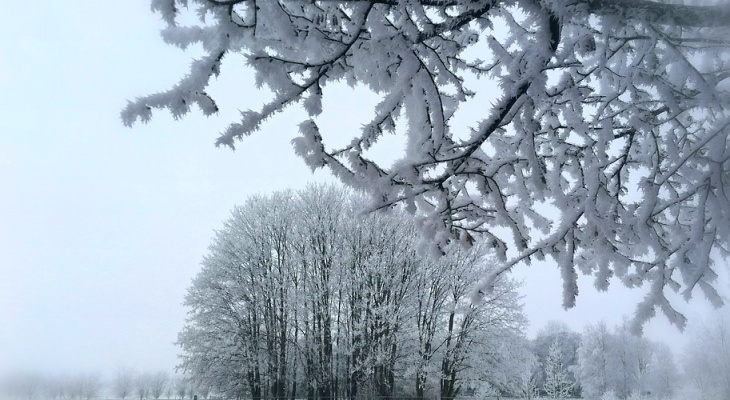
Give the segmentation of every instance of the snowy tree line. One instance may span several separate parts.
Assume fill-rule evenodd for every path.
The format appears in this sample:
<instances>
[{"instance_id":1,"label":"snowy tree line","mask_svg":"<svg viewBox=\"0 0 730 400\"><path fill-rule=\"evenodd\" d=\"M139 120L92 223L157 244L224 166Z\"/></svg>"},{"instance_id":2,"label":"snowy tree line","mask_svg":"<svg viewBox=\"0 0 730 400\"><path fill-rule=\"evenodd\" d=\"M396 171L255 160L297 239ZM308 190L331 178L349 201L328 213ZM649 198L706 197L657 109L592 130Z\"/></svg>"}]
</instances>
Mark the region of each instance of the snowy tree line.
<instances>
[{"instance_id":1,"label":"snowy tree line","mask_svg":"<svg viewBox=\"0 0 730 400\"><path fill-rule=\"evenodd\" d=\"M344 399L386 397L411 393L417 398L453 398L460 394L510 390L515 386L514 373L529 357L522 334L526 323L519 302L516 283L506 278L498 281L490 294L474 302L474 284L493 266L479 245L469 250L454 246L438 258L419 255L416 227L403 215L377 213L358 217L361 199L334 187L314 186L300 192L283 192L251 198L236 210L218 233L185 301L190 308L188 321L179 338L183 351L183 368L193 376L232 398L243 394L254 399L273 398Z\"/></svg>"},{"instance_id":2,"label":"snowy tree line","mask_svg":"<svg viewBox=\"0 0 730 400\"><path fill-rule=\"evenodd\" d=\"M579 333L571 330L563 323L555 321L548 324L530 342L530 348L537 360L532 377L532 394L550 398L580 397L591 400L648 399L705 400L721 400L730 398L730 313L726 312L717 314L715 319L688 333L689 342L684 349L672 349L662 342L634 335L628 322L610 328L603 322L590 323ZM675 360L675 351L679 351L679 358Z\"/></svg>"},{"instance_id":3,"label":"snowy tree line","mask_svg":"<svg viewBox=\"0 0 730 400\"><path fill-rule=\"evenodd\" d=\"M38 398L57 399L95 399L101 394L102 386L102 381L100 375L96 374L78 374L74 376L54 377L47 377L40 374L32 373L18 373L4 378L0 383L2 383L2 390L0 394L9 397L21 399L34 399Z\"/></svg>"},{"instance_id":4,"label":"snowy tree line","mask_svg":"<svg viewBox=\"0 0 730 400\"><path fill-rule=\"evenodd\" d=\"M633 335L628 322L609 330L603 322L587 326L581 334L558 322L549 324L531 341L524 337L526 323L514 281L500 280L487 297L473 293L480 274L488 273L495 265L478 244L470 249L451 247L435 258L419 252L417 231L410 220L397 212L357 215L362 199L335 187L311 186L307 190L254 197L236 209L217 235L188 294L189 318L180 336L184 369L196 379L228 397L336 399L401 397L451 399L455 397L497 395L560 398L583 396L592 400L605 397L666 399L678 393L680 376L671 351L666 345Z\"/></svg>"},{"instance_id":5,"label":"snowy tree line","mask_svg":"<svg viewBox=\"0 0 730 400\"><path fill-rule=\"evenodd\" d=\"M582 398L589 400L727 400L730 390L730 319L726 313L691 333L691 340L676 362L671 350L664 344L631 335L625 324L610 328L600 322L586 326L582 332L571 331L563 322L551 322L529 341L523 338L519 341L529 355L513 364L511 391L503 389L489 393L469 391L459 393L458 398L480 400L498 395L525 399ZM206 384L208 377L191 375L175 377L164 372L149 372L137 373L129 369L120 369L108 379L102 379L100 374L84 374L51 376L34 373L16 374L0 377L0 398L4 400L67 400L116 399L124 400L149 399L167 399L192 400L195 395L199 400L233 398L251 399L250 393L242 392L233 396L225 394L225 388ZM401 396L414 399L416 393L404 391ZM438 398L438 393L429 393L426 398Z\"/></svg>"},{"instance_id":6,"label":"snowy tree line","mask_svg":"<svg viewBox=\"0 0 730 400\"><path fill-rule=\"evenodd\" d=\"M143 400L175 399L180 400L191 399L195 396L202 400L207 399L210 393L210 389L203 385L196 385L188 377L172 375L164 371L138 373L129 368L121 368L109 379L104 379L100 373L81 373L73 375L47 375L30 372L10 374L6 376L0 377L0 399L32 400L36 399L57 400L83 400L100 399Z\"/></svg>"}]
</instances>

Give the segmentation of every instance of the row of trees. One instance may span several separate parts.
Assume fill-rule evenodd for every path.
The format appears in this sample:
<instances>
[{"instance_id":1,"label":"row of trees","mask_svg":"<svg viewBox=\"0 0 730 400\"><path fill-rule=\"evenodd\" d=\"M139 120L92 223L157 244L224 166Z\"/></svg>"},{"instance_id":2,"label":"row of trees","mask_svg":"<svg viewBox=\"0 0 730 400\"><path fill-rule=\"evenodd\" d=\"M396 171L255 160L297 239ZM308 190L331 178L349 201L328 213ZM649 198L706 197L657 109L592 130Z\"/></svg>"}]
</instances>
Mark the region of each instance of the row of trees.
<instances>
[{"instance_id":1,"label":"row of trees","mask_svg":"<svg viewBox=\"0 0 730 400\"><path fill-rule=\"evenodd\" d=\"M563 323L551 322L530 343L532 352L538 360L531 378L533 390L530 394L556 398L579 396L588 399L643 399L722 400L730 398L730 313L717 313L715 318L690 331L688 345L683 349L679 362L675 361L673 351L666 344L633 335L627 322L612 329L602 322L587 325L581 333L573 332ZM532 397L525 392L524 397Z\"/></svg>"},{"instance_id":2,"label":"row of trees","mask_svg":"<svg viewBox=\"0 0 730 400\"><path fill-rule=\"evenodd\" d=\"M201 385L195 385L188 377L175 377L163 371L142 373L137 373L130 369L124 368L118 371L111 380L105 380L98 374L85 374L54 376L48 376L37 373L18 373L3 377L0 381L0 398L23 399L31 400L36 399L61 400L87 400L103 398L151 400L166 399L192 399L195 395L202 399L206 399L210 392L208 387Z\"/></svg>"},{"instance_id":3,"label":"row of trees","mask_svg":"<svg viewBox=\"0 0 730 400\"><path fill-rule=\"evenodd\" d=\"M624 324L609 330L603 322L587 326L582 333L574 369L585 399L631 399L651 397L663 399L702 400L724 400L730 398L730 314L726 311L715 314L711 320L699 324L689 334L689 340L680 357L681 373L677 370L672 351L665 345L632 335L628 326Z\"/></svg>"},{"instance_id":4,"label":"row of trees","mask_svg":"<svg viewBox=\"0 0 730 400\"><path fill-rule=\"evenodd\" d=\"M28 399L42 398L53 399L70 399L87 400L97 398L101 392L103 387L103 382L99 374L78 374L73 376L57 377L46 377L40 374L32 373L19 373L0 380L0 395L13 398Z\"/></svg>"},{"instance_id":5,"label":"row of trees","mask_svg":"<svg viewBox=\"0 0 730 400\"><path fill-rule=\"evenodd\" d=\"M550 398L582 397L588 399L599 399L606 395L613 395L620 399L626 399L633 395L662 399L669 399L680 386L679 380L680 376L670 348L664 344L631 334L628 323L610 329L602 322L586 326L582 333L572 331L562 322L550 322L530 343L530 348L537 360L531 376L533 390L529 393L523 393L524 397L544 396Z\"/></svg>"},{"instance_id":6,"label":"row of trees","mask_svg":"<svg viewBox=\"0 0 730 400\"><path fill-rule=\"evenodd\" d=\"M685 351L683 363L689 391L686 398L700 398L710 400L719 400L730 399L730 312L726 311L717 318L707 322L694 332L693 340Z\"/></svg>"},{"instance_id":7,"label":"row of trees","mask_svg":"<svg viewBox=\"0 0 730 400\"><path fill-rule=\"evenodd\" d=\"M705 324L691 333L691 340L680 358L683 374L679 374L671 351L666 345L633 336L629 333L625 324L609 329L603 322L586 326L582 333L572 331L562 322L551 322L541 330L534 339L522 342L528 355L513 365L514 377L511 393L501 393L529 399L537 397L550 398L580 397L591 400L616 400L620 399L641 400L655 399L702 400L725 400L730 398L730 318L725 314ZM128 399L192 399L195 395L200 399L228 397L218 388L200 384L204 379L197 378L197 384L190 378L171 377L163 372L138 374L128 369L121 369L107 382L97 374L85 374L52 377L29 373L7 376L0 380L0 399L74 399L85 400L101 398ZM478 394L465 390L459 394L469 395Z\"/></svg>"},{"instance_id":8,"label":"row of trees","mask_svg":"<svg viewBox=\"0 0 730 400\"><path fill-rule=\"evenodd\" d=\"M609 330L604 323L587 326L583 333L572 332L564 323L549 323L532 342L524 337L525 320L513 280L500 279L488 293L474 293L475 281L491 272L492 264L481 245L470 248L448 247L439 257L424 256L417 248L416 227L401 213L356 215L362 199L332 186L313 186L301 192L283 192L252 198L236 209L217 235L186 298L190 316L178 339L183 350L182 367L196 379L224 395L284 399L345 399L402 396L448 399L458 396L493 393L558 398L581 395L593 399L612 394L623 400L631 395L667 398L677 389L679 374L669 347L632 334L628 322Z\"/></svg>"},{"instance_id":9,"label":"row of trees","mask_svg":"<svg viewBox=\"0 0 730 400\"><path fill-rule=\"evenodd\" d=\"M679 374L670 349L666 345L632 335L628 326L624 324L611 331L602 323L586 326L582 335L581 344L578 350L577 369L585 398L598 398L608 392L612 392L622 400L633 394L650 395L660 399L670 397L678 387Z\"/></svg>"},{"instance_id":10,"label":"row of trees","mask_svg":"<svg viewBox=\"0 0 730 400\"><path fill-rule=\"evenodd\" d=\"M187 397L192 398L196 395L207 398L209 391L208 387L201 385L193 386L189 379L180 377L176 378L163 371L142 373L136 373L130 369L120 369L115 376L112 382L111 389L116 398L124 400L130 398L142 400L145 399L159 399L162 397L169 399L174 398L184 399Z\"/></svg>"},{"instance_id":11,"label":"row of trees","mask_svg":"<svg viewBox=\"0 0 730 400\"><path fill-rule=\"evenodd\" d=\"M226 395L281 399L306 398L310 399L369 398L409 394L419 397L450 399L460 394L514 389L518 384L518 370L529 358L524 333L525 321L514 282L508 279L496 280L494 290L482 298L473 291L475 283L493 267L482 248L448 248L441 257L419 256L416 227L399 213L356 216L362 198L348 195L335 187L313 186L301 192L281 192L252 198L235 210L223 229L219 231L185 300L190 309L187 323L179 337L184 369L199 381L207 383Z\"/></svg>"}]
</instances>

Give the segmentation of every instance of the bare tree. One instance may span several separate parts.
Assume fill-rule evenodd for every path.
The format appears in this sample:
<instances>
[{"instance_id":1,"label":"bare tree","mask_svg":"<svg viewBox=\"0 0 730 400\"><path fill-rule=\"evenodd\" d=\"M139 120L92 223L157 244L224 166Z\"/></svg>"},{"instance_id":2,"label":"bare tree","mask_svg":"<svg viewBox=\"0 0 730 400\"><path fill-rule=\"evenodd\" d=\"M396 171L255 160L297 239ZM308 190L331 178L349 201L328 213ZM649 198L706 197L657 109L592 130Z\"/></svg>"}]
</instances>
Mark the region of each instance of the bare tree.
<instances>
[{"instance_id":1,"label":"bare tree","mask_svg":"<svg viewBox=\"0 0 730 400\"><path fill-rule=\"evenodd\" d=\"M180 400L184 400L187 395L190 394L190 387L189 380L185 377L179 377L175 383L175 391Z\"/></svg>"},{"instance_id":2,"label":"bare tree","mask_svg":"<svg viewBox=\"0 0 730 400\"><path fill-rule=\"evenodd\" d=\"M63 376L54 376L46 379L45 391L47 398L55 400L60 399L68 398L67 391L67 378Z\"/></svg>"},{"instance_id":3,"label":"bare tree","mask_svg":"<svg viewBox=\"0 0 730 400\"><path fill-rule=\"evenodd\" d=\"M167 399L171 399L175 398L176 392L177 387L176 389L177 382L175 377L172 377L165 391L165 395Z\"/></svg>"},{"instance_id":4,"label":"bare tree","mask_svg":"<svg viewBox=\"0 0 730 400\"><path fill-rule=\"evenodd\" d=\"M678 374L671 352L668 347L631 333L627 323L617 326L613 332L609 331L603 322L595 325L586 327L578 353L579 357L578 369L584 397L591 398L612 395L622 399L632 396L641 397L650 394L658 398L668 398L678 386L677 378Z\"/></svg>"},{"instance_id":5,"label":"bare tree","mask_svg":"<svg viewBox=\"0 0 730 400\"><path fill-rule=\"evenodd\" d=\"M730 397L730 313L726 312L718 312L716 316L692 333L692 338L685 349L683 359L684 373L690 384L702 398L710 400L721 399L726 399Z\"/></svg>"},{"instance_id":6,"label":"bare tree","mask_svg":"<svg viewBox=\"0 0 730 400\"><path fill-rule=\"evenodd\" d=\"M69 399L76 399L80 400L83 399L84 388L83 387L83 380L78 376L71 376L67 377L65 385L66 385L66 392Z\"/></svg>"},{"instance_id":7,"label":"bare tree","mask_svg":"<svg viewBox=\"0 0 730 400\"><path fill-rule=\"evenodd\" d=\"M141 400L149 398L151 381L151 375L148 373L141 373L136 375L134 386L135 393L137 397Z\"/></svg>"},{"instance_id":8,"label":"bare tree","mask_svg":"<svg viewBox=\"0 0 730 400\"><path fill-rule=\"evenodd\" d=\"M149 394L153 399L157 400L161 397L165 390L168 384L169 380L169 375L163 371L158 372L154 373L149 376Z\"/></svg>"},{"instance_id":9,"label":"bare tree","mask_svg":"<svg viewBox=\"0 0 730 400\"><path fill-rule=\"evenodd\" d=\"M656 398L673 398L681 386L681 377L674 358L674 354L669 346L663 344L657 343L651 362L650 368L647 381L647 391L652 393Z\"/></svg>"},{"instance_id":10,"label":"bare tree","mask_svg":"<svg viewBox=\"0 0 730 400\"><path fill-rule=\"evenodd\" d=\"M604 321L596 324L586 326L583 332L580 348L578 350L578 367L583 396L587 398L599 398L612 389L613 377L618 369L611 356L612 355L610 350L613 346L613 338Z\"/></svg>"},{"instance_id":11,"label":"bare tree","mask_svg":"<svg viewBox=\"0 0 730 400\"><path fill-rule=\"evenodd\" d=\"M196 391L198 394L201 400L206 400L208 399L211 392L211 389L209 385L205 382L199 382L196 386Z\"/></svg>"},{"instance_id":12,"label":"bare tree","mask_svg":"<svg viewBox=\"0 0 730 400\"><path fill-rule=\"evenodd\" d=\"M517 381L515 387L514 394L519 397L529 400L538 397L538 384L537 386L539 369L537 367L537 361L534 357L524 364L517 377Z\"/></svg>"},{"instance_id":13,"label":"bare tree","mask_svg":"<svg viewBox=\"0 0 730 400\"><path fill-rule=\"evenodd\" d=\"M125 400L127 396L131 394L135 387L135 379L134 372L129 368L123 367L118 370L116 374L112 385L114 394L120 399Z\"/></svg>"},{"instance_id":14,"label":"bare tree","mask_svg":"<svg viewBox=\"0 0 730 400\"><path fill-rule=\"evenodd\" d=\"M3 377L2 388L3 389L0 393L5 392L11 397L16 397L20 399L25 399L32 400L42 396L42 392L45 381L42 375L34 372L19 372Z\"/></svg>"},{"instance_id":15,"label":"bare tree","mask_svg":"<svg viewBox=\"0 0 730 400\"><path fill-rule=\"evenodd\" d=\"M85 374L81 375L77 378L79 382L78 384L80 388L80 398L87 400L94 399L98 397L101 391L103 384L101 377L97 374Z\"/></svg>"},{"instance_id":16,"label":"bare tree","mask_svg":"<svg viewBox=\"0 0 730 400\"><path fill-rule=\"evenodd\" d=\"M197 382L203 382L216 391L232 397L244 394L256 399L392 397L406 384L421 396L435 392L443 399L454 398L468 382L487 381L495 385L509 382L506 353L518 353L508 346L520 338L524 323L515 283L506 278L499 280L491 294L473 302L476 278L493 265L479 244L470 250L450 246L443 257L418 256L415 225L401 214L376 213L358 217L355 211L363 199L331 186L311 186L301 192L282 192L267 196L255 196L236 208L217 235L186 297L190 316L178 340L183 349L183 368ZM403 372L418 364L415 375Z\"/></svg>"}]
</instances>

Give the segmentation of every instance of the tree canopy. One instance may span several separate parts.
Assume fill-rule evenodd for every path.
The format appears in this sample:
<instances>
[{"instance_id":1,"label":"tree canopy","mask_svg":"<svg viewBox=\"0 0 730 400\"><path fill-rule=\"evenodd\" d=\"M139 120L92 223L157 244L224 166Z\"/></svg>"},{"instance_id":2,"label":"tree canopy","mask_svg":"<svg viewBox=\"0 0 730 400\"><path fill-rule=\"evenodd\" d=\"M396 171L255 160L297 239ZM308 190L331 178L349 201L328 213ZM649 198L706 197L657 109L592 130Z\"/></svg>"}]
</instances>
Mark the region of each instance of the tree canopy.
<instances>
[{"instance_id":1,"label":"tree canopy","mask_svg":"<svg viewBox=\"0 0 730 400\"><path fill-rule=\"evenodd\" d=\"M182 47L200 43L207 54L191 64L190 72L169 90L132 100L121 114L125 124L150 121L153 109L167 108L177 119L197 105L206 116L218 112L218 105L206 90L229 54L243 54L259 85L268 87L274 96L257 110L245 112L222 132L216 143L233 148L236 142L258 130L261 122L293 104L301 105L310 117L299 125L300 136L292 142L296 151L312 169L328 167L342 182L371 194L373 210L403 203L415 215L426 238L442 249L452 240L488 243L502 263L497 275L520 263L550 257L558 263L564 282L564 307L575 305L578 271L594 276L596 287L605 291L612 276L630 287L649 285L648 294L636 309L635 331L659 309L681 328L686 320L667 299L667 288L690 298L698 287L715 306L723 303L715 288L714 256L725 255L730 235L730 158L728 136L730 6L727 2L616 0L152 0L152 7L168 23L161 36L170 44ZM332 147L328 138L343 132L320 132L317 121L329 85L339 82L365 87L381 96L369 122L348 132L352 137L343 147ZM388 134L405 136L403 155L392 164L378 162L369 153L375 143ZM185 8L199 16L198 24L182 25L177 22ZM470 100L482 105L479 114L459 113ZM468 118L467 129L454 124L455 118ZM489 289L493 279L485 279L481 289ZM497 89L478 90L488 83Z\"/></svg>"},{"instance_id":2,"label":"tree canopy","mask_svg":"<svg viewBox=\"0 0 730 400\"><path fill-rule=\"evenodd\" d=\"M504 276L490 295L474 303L469 295L478 278L495 266L479 245L467 250L453 245L439 258L418 257L415 225L400 212L389 215L373 213L361 218L355 211L362 200L334 187L312 186L300 192L284 192L249 198L242 206L236 207L214 239L201 270L189 289L185 303L189 308L188 319L178 339L183 351L181 367L196 380L229 397L249 397L253 399L363 399L400 397L411 393L415 399L435 398L450 400L462 392L482 393L487 390L515 391L517 372L530 353L523 335L526 323L515 282Z\"/></svg>"}]
</instances>

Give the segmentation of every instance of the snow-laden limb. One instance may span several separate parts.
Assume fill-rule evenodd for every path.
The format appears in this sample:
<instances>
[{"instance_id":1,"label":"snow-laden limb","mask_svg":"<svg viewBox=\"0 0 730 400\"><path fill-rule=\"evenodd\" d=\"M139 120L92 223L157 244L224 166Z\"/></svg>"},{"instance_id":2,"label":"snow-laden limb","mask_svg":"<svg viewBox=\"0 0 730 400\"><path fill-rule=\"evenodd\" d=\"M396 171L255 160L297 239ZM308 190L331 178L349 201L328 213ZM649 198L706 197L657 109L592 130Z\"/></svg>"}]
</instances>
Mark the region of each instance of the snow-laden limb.
<instances>
[{"instance_id":1,"label":"snow-laden limb","mask_svg":"<svg viewBox=\"0 0 730 400\"><path fill-rule=\"evenodd\" d=\"M168 108L176 118L186 114L195 103L208 115L218 109L205 90L227 53L245 54L259 85L269 87L275 98L257 111L247 111L220 136L217 145L230 145L259 129L260 122L292 104L301 104L312 119L299 125L303 136L295 140L296 151L313 168L327 167L344 183L372 194L373 210L404 202L415 214L426 237L439 249L454 240L489 243L507 271L515 264L551 256L562 268L565 307L575 305L577 271L595 276L598 289L606 289L610 278L618 277L628 288L648 284L650 293L636 309L636 330L659 309L681 329L685 319L666 298L667 287L689 298L698 287L715 306L723 303L716 291L712 257L727 253L730 225L730 155L728 148L730 58L728 48L730 4L725 1L683 4L645 0L276 0L154 0L152 6L169 25L162 34L167 42L180 47L200 42L208 55L192 64L190 73L169 91L137 99L122 112L125 124L150 120L152 109ZM382 96L371 121L340 148L331 147L316 123L328 85L340 81L363 86ZM465 131L453 124L454 116L476 93L466 82L497 82L498 91ZM406 150L392 166L378 163L367 152L386 134L406 134ZM200 26L178 26L176 18L184 7L200 15ZM545 213L546 203L557 211Z\"/></svg>"}]
</instances>

